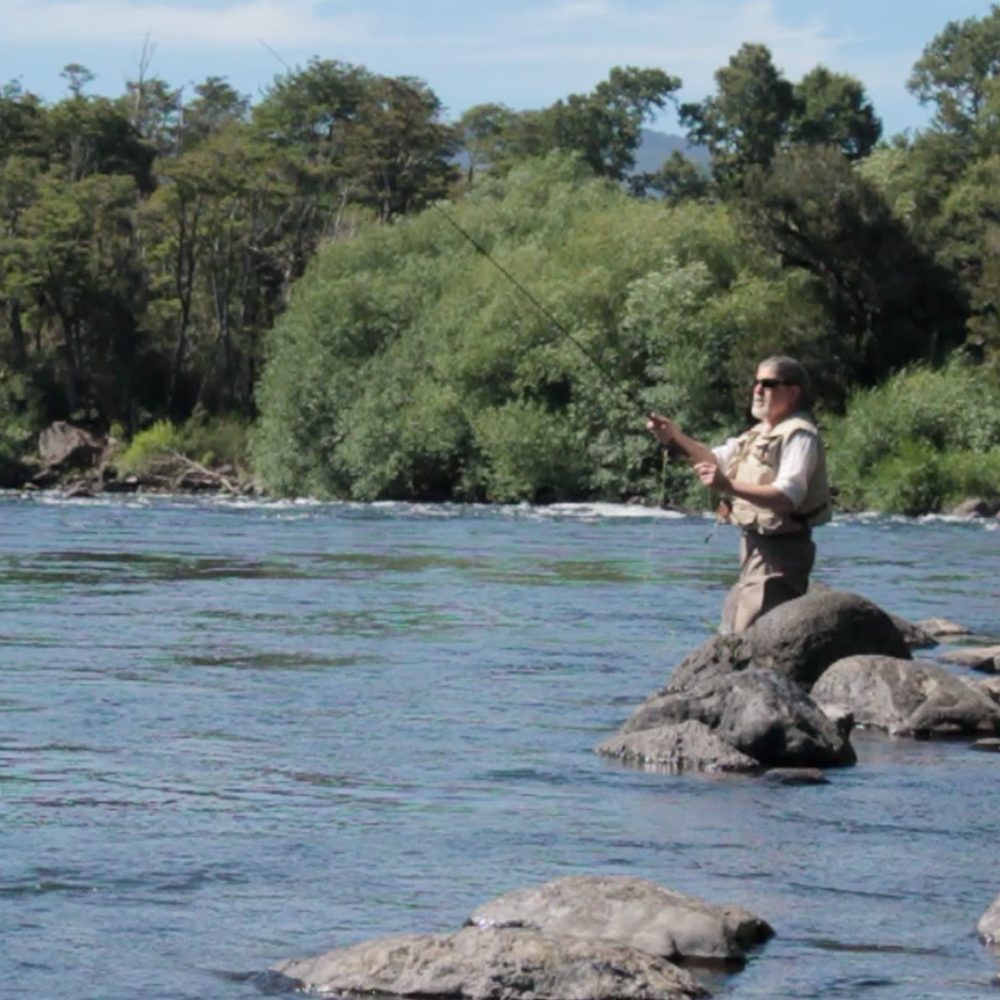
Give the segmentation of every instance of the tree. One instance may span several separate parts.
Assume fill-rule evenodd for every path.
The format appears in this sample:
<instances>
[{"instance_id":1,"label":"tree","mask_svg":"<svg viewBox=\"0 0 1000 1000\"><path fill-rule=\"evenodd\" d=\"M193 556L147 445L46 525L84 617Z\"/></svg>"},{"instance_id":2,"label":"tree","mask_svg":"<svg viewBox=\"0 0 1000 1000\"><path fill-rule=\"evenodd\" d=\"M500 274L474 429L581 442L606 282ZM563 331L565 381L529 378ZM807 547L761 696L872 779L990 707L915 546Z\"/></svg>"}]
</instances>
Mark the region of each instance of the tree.
<instances>
[{"instance_id":1,"label":"tree","mask_svg":"<svg viewBox=\"0 0 1000 1000\"><path fill-rule=\"evenodd\" d=\"M832 352L844 380L871 386L899 367L919 359L938 359L963 341L967 305L953 278L914 239L906 225L895 216L876 188L859 176L842 152L831 147L814 149L798 147L779 155L770 172L759 172L751 178L743 207L754 234L789 267L802 268L816 277L831 315L831 333L840 343Z\"/></svg>"},{"instance_id":2,"label":"tree","mask_svg":"<svg viewBox=\"0 0 1000 1000\"><path fill-rule=\"evenodd\" d=\"M981 19L972 18L949 22L943 31L931 41L914 67L907 85L923 104L936 104L934 127L961 137L970 137L975 130L981 113L989 98L996 93L996 84L1000 71L1000 7L992 3L989 15Z\"/></svg>"},{"instance_id":3,"label":"tree","mask_svg":"<svg viewBox=\"0 0 1000 1000\"><path fill-rule=\"evenodd\" d=\"M634 193L642 195L650 191L660 194L668 203L673 204L688 200L700 200L708 197L711 189L711 179L706 170L693 162L676 149L657 171L644 174L633 179L632 188Z\"/></svg>"},{"instance_id":4,"label":"tree","mask_svg":"<svg viewBox=\"0 0 1000 1000\"><path fill-rule=\"evenodd\" d=\"M798 108L795 90L774 65L768 47L758 44L744 44L727 65L716 72L717 94L701 102L684 104L680 109L680 121L688 127L688 142L707 146L711 153L714 177L726 188L736 189L751 168L768 166L787 136L790 123Z\"/></svg>"},{"instance_id":5,"label":"tree","mask_svg":"<svg viewBox=\"0 0 1000 1000\"><path fill-rule=\"evenodd\" d=\"M635 165L635 154L641 142L641 128L658 110L663 109L681 84L680 80L660 70L631 67L614 67L608 77L587 94L574 94L545 109L516 113L502 105L489 104L470 109L459 122L458 133L470 160L470 181L477 167L500 164L508 167L520 159L546 155L554 150L572 151L580 155L596 176L605 177L615 182L623 182Z\"/></svg>"},{"instance_id":6,"label":"tree","mask_svg":"<svg viewBox=\"0 0 1000 1000\"><path fill-rule=\"evenodd\" d=\"M830 145L839 147L849 160L859 160L869 155L881 136L882 127L860 81L848 75L835 73L822 66L818 66L803 77L794 89L797 106L789 126L791 141L815 145Z\"/></svg>"}]
</instances>

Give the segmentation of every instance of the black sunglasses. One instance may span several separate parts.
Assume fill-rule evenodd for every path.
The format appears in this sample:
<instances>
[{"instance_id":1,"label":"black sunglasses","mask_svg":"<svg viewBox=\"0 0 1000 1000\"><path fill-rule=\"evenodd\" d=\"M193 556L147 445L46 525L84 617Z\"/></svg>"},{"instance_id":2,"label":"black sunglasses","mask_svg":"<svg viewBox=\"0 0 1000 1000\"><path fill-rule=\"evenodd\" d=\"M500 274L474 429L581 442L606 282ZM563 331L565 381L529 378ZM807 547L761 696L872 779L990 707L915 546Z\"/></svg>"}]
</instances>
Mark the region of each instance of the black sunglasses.
<instances>
[{"instance_id":1,"label":"black sunglasses","mask_svg":"<svg viewBox=\"0 0 1000 1000\"><path fill-rule=\"evenodd\" d=\"M756 389L757 385L763 389L768 390L772 390L778 387L793 384L784 380L775 378L760 378L754 380L751 384L751 389Z\"/></svg>"}]
</instances>

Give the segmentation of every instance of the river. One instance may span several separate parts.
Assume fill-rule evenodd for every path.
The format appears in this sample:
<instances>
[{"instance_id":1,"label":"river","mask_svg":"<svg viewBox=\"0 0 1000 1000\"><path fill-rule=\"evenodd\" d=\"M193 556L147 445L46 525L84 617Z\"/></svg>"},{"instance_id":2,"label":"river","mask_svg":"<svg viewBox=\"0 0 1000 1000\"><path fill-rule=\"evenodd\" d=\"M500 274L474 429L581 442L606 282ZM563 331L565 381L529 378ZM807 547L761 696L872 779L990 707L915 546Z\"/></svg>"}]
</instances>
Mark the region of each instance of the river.
<instances>
[{"instance_id":1,"label":"river","mask_svg":"<svg viewBox=\"0 0 1000 1000\"><path fill-rule=\"evenodd\" d=\"M957 743L913 743L856 733L859 766L831 773L826 787L780 787L754 780L645 773L598 757L592 752L687 652L708 637L735 569L736 534L706 520L620 506L486 507L237 502L160 498L65 501L10 495L0 501L0 992L6 998L94 1000L244 1000L262 995L247 975L277 961L388 933L455 930L475 907L504 891L573 873L639 876L717 901L741 903L772 922L778 934L738 975L711 980L716 995L733 998L956 998L992 996L1000 962L975 940L974 924L999 892L1000 758ZM820 555L815 579L861 593L911 620L944 614L989 637L1000 634L1000 537L996 524L863 517L839 520L817 533Z\"/></svg>"}]
</instances>

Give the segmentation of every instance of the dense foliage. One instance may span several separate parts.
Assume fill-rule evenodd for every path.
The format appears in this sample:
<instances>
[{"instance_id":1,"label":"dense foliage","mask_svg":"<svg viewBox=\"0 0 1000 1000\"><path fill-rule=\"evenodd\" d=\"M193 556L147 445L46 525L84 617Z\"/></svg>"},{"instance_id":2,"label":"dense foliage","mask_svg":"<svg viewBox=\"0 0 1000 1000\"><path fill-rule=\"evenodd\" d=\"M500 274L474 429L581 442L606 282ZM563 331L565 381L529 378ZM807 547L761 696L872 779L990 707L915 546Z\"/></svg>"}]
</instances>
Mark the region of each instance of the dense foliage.
<instances>
[{"instance_id":1,"label":"dense foliage","mask_svg":"<svg viewBox=\"0 0 1000 1000\"><path fill-rule=\"evenodd\" d=\"M253 423L251 456L269 490L356 498L415 497L507 500L664 495L677 502L691 500L690 476L661 462L642 426L644 411L660 408L698 436L713 438L742 426L748 377L757 358L776 352L798 354L814 371L842 504L910 511L939 508L966 493L1000 495L992 429L1000 398L1000 6L985 15L947 24L916 62L907 86L935 111L928 128L887 140L862 81L822 66L789 81L762 44L745 43L716 74L716 92L677 109L689 137L711 155L707 171L678 153L652 173L635 170L643 125L672 101L682 82L662 68L615 67L595 88L536 111L481 104L448 125L428 84L322 58L276 79L255 105L216 76L186 92L141 75L116 100L89 96L85 67L67 66L68 98L50 106L11 83L0 94L0 459L15 457L45 421L62 416L135 435L168 419L145 443L182 440L193 458L189 429ZM486 260L455 223L495 259Z\"/></svg>"}]
</instances>

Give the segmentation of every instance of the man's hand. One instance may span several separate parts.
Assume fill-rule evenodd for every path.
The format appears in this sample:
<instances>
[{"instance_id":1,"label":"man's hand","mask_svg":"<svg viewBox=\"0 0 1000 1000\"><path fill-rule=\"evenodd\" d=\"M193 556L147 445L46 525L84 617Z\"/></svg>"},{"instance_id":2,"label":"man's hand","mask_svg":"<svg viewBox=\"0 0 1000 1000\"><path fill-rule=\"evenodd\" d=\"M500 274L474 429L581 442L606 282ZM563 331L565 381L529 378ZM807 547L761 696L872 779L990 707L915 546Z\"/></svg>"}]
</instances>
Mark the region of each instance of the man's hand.
<instances>
[{"instance_id":1,"label":"man's hand","mask_svg":"<svg viewBox=\"0 0 1000 1000\"><path fill-rule=\"evenodd\" d=\"M718 492L727 493L732 492L732 484L729 478L722 471L716 462L699 462L694 465L694 471L704 485Z\"/></svg>"},{"instance_id":2,"label":"man's hand","mask_svg":"<svg viewBox=\"0 0 1000 1000\"><path fill-rule=\"evenodd\" d=\"M653 433L661 445L666 445L675 439L678 433L678 429L674 423L667 418L655 413L651 413L647 418L646 429Z\"/></svg>"}]
</instances>

